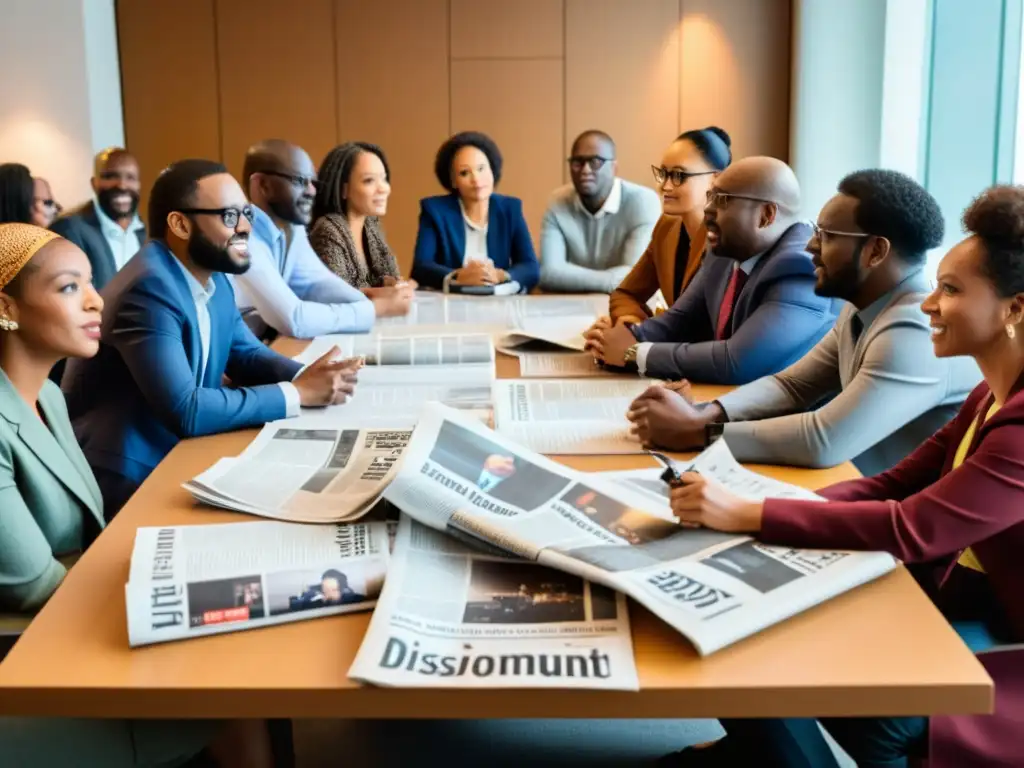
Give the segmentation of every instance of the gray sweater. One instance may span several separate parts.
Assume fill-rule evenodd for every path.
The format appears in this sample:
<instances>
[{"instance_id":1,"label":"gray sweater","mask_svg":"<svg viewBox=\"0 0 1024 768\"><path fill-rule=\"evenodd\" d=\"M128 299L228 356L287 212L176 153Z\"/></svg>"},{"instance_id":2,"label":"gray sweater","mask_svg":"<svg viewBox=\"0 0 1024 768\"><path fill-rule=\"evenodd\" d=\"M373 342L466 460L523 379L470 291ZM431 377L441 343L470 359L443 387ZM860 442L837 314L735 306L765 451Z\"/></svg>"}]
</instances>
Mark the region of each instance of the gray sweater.
<instances>
[{"instance_id":1,"label":"gray sweater","mask_svg":"<svg viewBox=\"0 0 1024 768\"><path fill-rule=\"evenodd\" d=\"M616 185L601 211L594 216L584 209L573 186L569 184L554 191L543 219L540 238L541 260L541 289L553 292L610 292L616 288L642 254L649 242L653 228L661 213L660 200L654 190L617 178Z\"/></svg>"},{"instance_id":2,"label":"gray sweater","mask_svg":"<svg viewBox=\"0 0 1024 768\"><path fill-rule=\"evenodd\" d=\"M947 423L956 413L966 397L982 378L973 358L935 358L928 321L919 306L930 290L929 280L920 271L906 279L899 287L860 312L847 304L832 330L802 359L776 375L758 379L718 399L729 418L722 436L737 459L743 462L825 467L852 460L863 475L874 475L892 467ZM857 316L865 326L855 342L851 322Z\"/></svg>"}]
</instances>

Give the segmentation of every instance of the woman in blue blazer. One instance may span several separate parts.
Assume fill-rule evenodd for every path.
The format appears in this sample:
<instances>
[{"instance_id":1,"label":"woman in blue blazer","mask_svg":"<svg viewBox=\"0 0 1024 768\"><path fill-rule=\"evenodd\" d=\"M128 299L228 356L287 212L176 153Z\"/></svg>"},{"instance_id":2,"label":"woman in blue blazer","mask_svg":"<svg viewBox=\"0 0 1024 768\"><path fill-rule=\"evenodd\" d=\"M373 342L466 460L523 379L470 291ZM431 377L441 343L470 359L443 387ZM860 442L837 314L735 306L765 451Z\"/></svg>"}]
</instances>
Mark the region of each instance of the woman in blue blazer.
<instances>
[{"instance_id":1,"label":"woman in blue blazer","mask_svg":"<svg viewBox=\"0 0 1024 768\"><path fill-rule=\"evenodd\" d=\"M54 233L27 223L0 223L0 614L17 613L27 618L44 605L61 584L72 561L104 528L100 490L74 435L63 396L47 375L58 360L69 357L91 357L98 352L103 301L91 284L91 264L82 249ZM187 764L205 747L212 763L220 768L272 766L273 755L264 721L193 721L54 719L0 717L0 761L5 765L101 765L116 768L166 768Z\"/></svg>"},{"instance_id":2,"label":"woman in blue blazer","mask_svg":"<svg viewBox=\"0 0 1024 768\"><path fill-rule=\"evenodd\" d=\"M475 132L463 132L453 136L440 147L435 160L435 173L439 182L450 194L421 199L421 212L411 277L421 285L447 291L457 286L470 288L470 292L486 292L486 287L507 284L515 291L527 292L539 282L539 265L523 213L521 200L495 193L494 189L501 177L502 157L496 144L486 135Z\"/></svg>"}]
</instances>

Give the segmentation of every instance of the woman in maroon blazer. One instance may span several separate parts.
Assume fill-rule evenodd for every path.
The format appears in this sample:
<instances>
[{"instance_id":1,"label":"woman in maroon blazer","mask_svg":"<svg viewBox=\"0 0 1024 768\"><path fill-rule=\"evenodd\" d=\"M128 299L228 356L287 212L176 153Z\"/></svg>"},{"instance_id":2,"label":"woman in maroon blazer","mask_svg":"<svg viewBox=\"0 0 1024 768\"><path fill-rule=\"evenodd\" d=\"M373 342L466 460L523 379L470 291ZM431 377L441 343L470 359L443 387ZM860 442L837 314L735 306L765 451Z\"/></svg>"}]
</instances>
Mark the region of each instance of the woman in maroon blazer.
<instances>
[{"instance_id":1,"label":"woman in maroon blazer","mask_svg":"<svg viewBox=\"0 0 1024 768\"><path fill-rule=\"evenodd\" d=\"M1024 187L999 186L985 191L966 211L962 220L969 236L950 251L940 263L937 288L921 306L931 319L936 356L973 356L985 377L956 418L894 468L880 475L835 485L819 492L827 502L769 499L762 503L742 500L696 474L684 475L682 485L672 491L672 510L682 521L725 531L753 532L765 543L810 548L887 551L907 563L946 562L936 591L938 607L975 652L1024 641L1024 323ZM996 715L980 717L835 718L821 721L861 768L907 766L908 760L928 755L929 765L1024 766L1024 648L981 655L996 682ZM814 720L723 720L728 736L708 747L691 749L666 757L665 766L760 765L829 767L837 765Z\"/></svg>"}]
</instances>

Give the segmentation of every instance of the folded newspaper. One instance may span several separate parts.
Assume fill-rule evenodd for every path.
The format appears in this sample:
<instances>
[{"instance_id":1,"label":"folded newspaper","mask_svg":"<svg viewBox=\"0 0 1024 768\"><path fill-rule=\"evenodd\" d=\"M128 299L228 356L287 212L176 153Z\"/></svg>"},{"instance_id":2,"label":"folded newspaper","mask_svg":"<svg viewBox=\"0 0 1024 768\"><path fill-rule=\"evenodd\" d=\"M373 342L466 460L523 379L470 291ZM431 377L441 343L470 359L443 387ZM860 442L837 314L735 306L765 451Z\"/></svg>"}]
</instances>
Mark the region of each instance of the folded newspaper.
<instances>
[{"instance_id":1,"label":"folded newspaper","mask_svg":"<svg viewBox=\"0 0 1024 768\"><path fill-rule=\"evenodd\" d=\"M618 590L638 601L688 638L704 656L888 572L896 565L887 553L802 550L764 545L748 536L681 527L672 516L666 497L651 491L652 475L625 479L577 472L521 447L451 409L429 403L405 451L400 469L384 493L386 499L422 524ZM721 440L693 461L694 470L751 499L783 495L814 499L810 492L751 473L737 463Z\"/></svg>"},{"instance_id":2,"label":"folded newspaper","mask_svg":"<svg viewBox=\"0 0 1024 768\"><path fill-rule=\"evenodd\" d=\"M362 516L374 506L396 471L396 465L412 434L407 430L363 429L333 427L324 418L300 418L268 423L240 456L219 459L213 466L182 486L199 501L222 508L286 521L319 523L352 521Z\"/></svg>"},{"instance_id":3,"label":"folded newspaper","mask_svg":"<svg viewBox=\"0 0 1024 768\"><path fill-rule=\"evenodd\" d=\"M383 585L389 558L387 522L382 521L349 525L311 526L274 522L258 522L184 526L144 527L137 530L125 592L130 646L136 646L241 630L373 608Z\"/></svg>"},{"instance_id":4,"label":"folded newspaper","mask_svg":"<svg viewBox=\"0 0 1024 768\"><path fill-rule=\"evenodd\" d=\"M591 327L595 320L594 315L551 318L526 318L519 327L498 335L495 340L495 345L500 351L517 356L527 353L556 349L580 352L584 351L584 342L583 333Z\"/></svg>"},{"instance_id":5,"label":"folded newspaper","mask_svg":"<svg viewBox=\"0 0 1024 768\"><path fill-rule=\"evenodd\" d=\"M578 688L638 690L638 684L625 597L621 594L568 573L552 569L493 550L486 554L402 516L385 585L367 633L348 675L355 679L384 686L465 688L484 687L521 688Z\"/></svg>"}]
</instances>

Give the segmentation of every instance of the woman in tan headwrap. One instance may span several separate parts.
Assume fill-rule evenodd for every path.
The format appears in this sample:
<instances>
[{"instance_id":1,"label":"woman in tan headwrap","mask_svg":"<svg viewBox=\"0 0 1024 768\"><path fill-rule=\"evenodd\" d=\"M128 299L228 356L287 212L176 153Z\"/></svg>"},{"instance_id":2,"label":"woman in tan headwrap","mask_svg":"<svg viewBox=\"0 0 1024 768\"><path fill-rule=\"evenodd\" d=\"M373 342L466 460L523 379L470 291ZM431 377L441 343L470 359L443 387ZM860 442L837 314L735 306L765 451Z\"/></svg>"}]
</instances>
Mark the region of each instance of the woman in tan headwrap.
<instances>
[{"instance_id":1,"label":"woman in tan headwrap","mask_svg":"<svg viewBox=\"0 0 1024 768\"><path fill-rule=\"evenodd\" d=\"M47 230L26 223L0 224L0 613L30 616L48 600L63 580L72 561L103 530L102 495L73 433L62 392L47 376L56 362L67 357L91 357L98 352L103 301L91 284L91 263L76 245ZM225 724L211 721L142 722L0 718L0 750L5 765L175 766L189 761L209 743L209 750L221 766L274 765L265 726L258 721Z\"/></svg>"}]
</instances>

